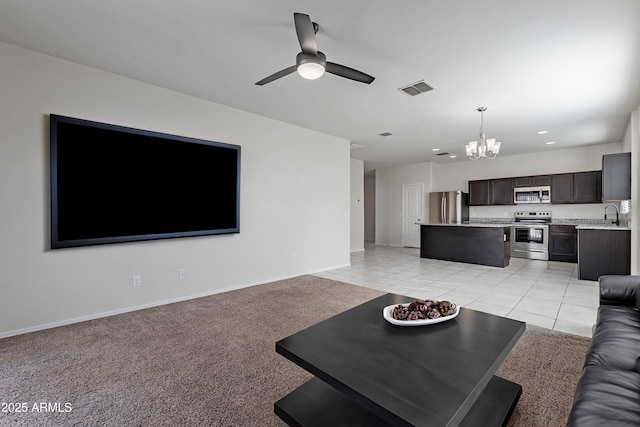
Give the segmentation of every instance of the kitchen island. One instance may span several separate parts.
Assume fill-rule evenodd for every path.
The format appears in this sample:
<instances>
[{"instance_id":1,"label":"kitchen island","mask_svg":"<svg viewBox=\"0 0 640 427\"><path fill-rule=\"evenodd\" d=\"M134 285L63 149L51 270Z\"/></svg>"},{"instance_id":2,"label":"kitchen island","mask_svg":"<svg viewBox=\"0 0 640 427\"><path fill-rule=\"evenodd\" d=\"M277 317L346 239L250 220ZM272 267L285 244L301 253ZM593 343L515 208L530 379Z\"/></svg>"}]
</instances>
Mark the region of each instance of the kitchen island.
<instances>
[{"instance_id":1,"label":"kitchen island","mask_svg":"<svg viewBox=\"0 0 640 427\"><path fill-rule=\"evenodd\" d=\"M474 223L470 224L421 224L421 240L420 257L493 266L503 268L509 265L510 259L510 226L506 224L485 224Z\"/></svg>"}]
</instances>

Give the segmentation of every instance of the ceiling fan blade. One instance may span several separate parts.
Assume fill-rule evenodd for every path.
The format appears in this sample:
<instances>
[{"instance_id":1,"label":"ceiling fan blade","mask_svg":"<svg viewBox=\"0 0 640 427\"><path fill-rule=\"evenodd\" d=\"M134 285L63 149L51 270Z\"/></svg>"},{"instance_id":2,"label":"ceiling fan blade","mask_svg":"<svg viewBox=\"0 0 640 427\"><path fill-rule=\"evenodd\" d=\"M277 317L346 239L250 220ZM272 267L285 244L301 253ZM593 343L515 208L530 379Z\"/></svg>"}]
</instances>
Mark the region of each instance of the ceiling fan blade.
<instances>
[{"instance_id":1,"label":"ceiling fan blade","mask_svg":"<svg viewBox=\"0 0 640 427\"><path fill-rule=\"evenodd\" d=\"M295 64L294 66L292 66L277 72L255 83L255 85L260 85L260 86L271 82L287 75L295 71L296 71L297 67Z\"/></svg>"},{"instance_id":2,"label":"ceiling fan blade","mask_svg":"<svg viewBox=\"0 0 640 427\"><path fill-rule=\"evenodd\" d=\"M356 81L368 84L372 83L375 79L374 77L362 72L346 66L330 62L326 62L326 72Z\"/></svg>"},{"instance_id":3,"label":"ceiling fan blade","mask_svg":"<svg viewBox=\"0 0 640 427\"><path fill-rule=\"evenodd\" d=\"M294 13L294 20L297 36L303 53L317 54L317 45L314 27L309 15L300 13Z\"/></svg>"}]
</instances>

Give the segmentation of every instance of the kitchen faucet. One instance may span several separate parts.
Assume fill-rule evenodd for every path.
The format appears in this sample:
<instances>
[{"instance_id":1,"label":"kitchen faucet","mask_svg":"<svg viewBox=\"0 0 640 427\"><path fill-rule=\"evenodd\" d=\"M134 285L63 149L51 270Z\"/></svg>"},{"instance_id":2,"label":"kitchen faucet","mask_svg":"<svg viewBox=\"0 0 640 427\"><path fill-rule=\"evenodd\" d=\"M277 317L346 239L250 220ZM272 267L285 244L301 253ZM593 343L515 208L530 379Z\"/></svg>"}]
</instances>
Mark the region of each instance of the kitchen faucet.
<instances>
[{"instance_id":1,"label":"kitchen faucet","mask_svg":"<svg viewBox=\"0 0 640 427\"><path fill-rule=\"evenodd\" d=\"M617 225L619 225L619 211L616 205L612 204L610 204L606 206L605 205L604 216L605 221L607 218L607 209L609 206L613 206L615 208L616 212L616 219L614 223Z\"/></svg>"}]
</instances>

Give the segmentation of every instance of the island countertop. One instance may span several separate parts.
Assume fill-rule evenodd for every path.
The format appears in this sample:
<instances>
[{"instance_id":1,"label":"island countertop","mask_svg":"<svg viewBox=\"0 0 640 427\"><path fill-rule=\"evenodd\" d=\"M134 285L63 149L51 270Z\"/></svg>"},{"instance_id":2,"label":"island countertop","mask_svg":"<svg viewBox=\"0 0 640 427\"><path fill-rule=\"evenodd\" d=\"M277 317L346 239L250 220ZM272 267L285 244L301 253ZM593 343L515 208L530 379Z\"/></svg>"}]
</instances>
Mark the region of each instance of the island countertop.
<instances>
[{"instance_id":1,"label":"island countertop","mask_svg":"<svg viewBox=\"0 0 640 427\"><path fill-rule=\"evenodd\" d=\"M577 230L583 230L587 229L594 230L630 230L630 227L626 226L611 224L580 224L575 226Z\"/></svg>"},{"instance_id":2,"label":"island countertop","mask_svg":"<svg viewBox=\"0 0 640 427\"><path fill-rule=\"evenodd\" d=\"M478 222L476 223L470 223L448 224L420 224L423 225L433 226L466 227L472 227L493 228L510 227L513 223L502 223L504 224L496 223L484 223Z\"/></svg>"}]
</instances>

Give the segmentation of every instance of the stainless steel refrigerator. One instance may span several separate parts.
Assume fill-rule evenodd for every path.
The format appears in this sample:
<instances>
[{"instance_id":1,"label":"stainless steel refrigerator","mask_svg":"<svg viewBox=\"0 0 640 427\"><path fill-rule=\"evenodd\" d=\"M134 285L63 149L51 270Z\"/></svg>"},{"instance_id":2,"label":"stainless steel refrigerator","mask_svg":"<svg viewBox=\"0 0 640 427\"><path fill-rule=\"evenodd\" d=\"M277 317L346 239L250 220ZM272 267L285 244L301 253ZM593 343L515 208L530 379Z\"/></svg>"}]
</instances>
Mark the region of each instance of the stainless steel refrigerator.
<instances>
[{"instance_id":1,"label":"stainless steel refrigerator","mask_svg":"<svg viewBox=\"0 0 640 427\"><path fill-rule=\"evenodd\" d=\"M429 224L459 224L469 219L468 194L461 191L451 191L447 192L431 192L429 195Z\"/></svg>"}]
</instances>

